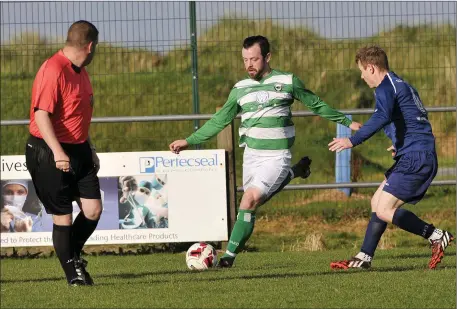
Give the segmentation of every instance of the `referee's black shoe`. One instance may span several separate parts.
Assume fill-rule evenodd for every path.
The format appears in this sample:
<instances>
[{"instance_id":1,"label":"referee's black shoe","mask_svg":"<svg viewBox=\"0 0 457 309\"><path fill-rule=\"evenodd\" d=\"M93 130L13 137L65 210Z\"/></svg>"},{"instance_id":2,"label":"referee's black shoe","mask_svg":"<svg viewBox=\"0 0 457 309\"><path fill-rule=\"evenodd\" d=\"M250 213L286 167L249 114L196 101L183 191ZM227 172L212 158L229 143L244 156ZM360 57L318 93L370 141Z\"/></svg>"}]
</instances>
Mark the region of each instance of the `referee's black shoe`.
<instances>
[{"instance_id":1,"label":"referee's black shoe","mask_svg":"<svg viewBox=\"0 0 457 309\"><path fill-rule=\"evenodd\" d=\"M88 262L85 260L81 258L76 258L75 256L74 264L75 262L75 267L77 275L82 278L85 283L85 285L93 285L94 283L92 278L88 272L87 273L86 269Z\"/></svg>"}]
</instances>

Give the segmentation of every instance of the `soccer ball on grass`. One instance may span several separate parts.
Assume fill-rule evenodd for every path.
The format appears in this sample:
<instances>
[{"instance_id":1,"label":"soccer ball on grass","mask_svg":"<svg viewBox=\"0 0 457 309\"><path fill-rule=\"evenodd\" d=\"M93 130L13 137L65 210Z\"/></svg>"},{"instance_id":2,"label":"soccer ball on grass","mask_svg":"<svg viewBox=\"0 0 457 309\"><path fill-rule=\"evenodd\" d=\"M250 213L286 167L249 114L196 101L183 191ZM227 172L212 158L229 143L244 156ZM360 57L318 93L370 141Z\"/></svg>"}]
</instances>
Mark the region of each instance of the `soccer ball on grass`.
<instances>
[{"instance_id":1,"label":"soccer ball on grass","mask_svg":"<svg viewBox=\"0 0 457 309\"><path fill-rule=\"evenodd\" d=\"M202 242L193 244L187 251L186 256L186 263L188 268L192 270L204 270L215 267L217 263L217 252L213 246L209 244Z\"/></svg>"}]
</instances>

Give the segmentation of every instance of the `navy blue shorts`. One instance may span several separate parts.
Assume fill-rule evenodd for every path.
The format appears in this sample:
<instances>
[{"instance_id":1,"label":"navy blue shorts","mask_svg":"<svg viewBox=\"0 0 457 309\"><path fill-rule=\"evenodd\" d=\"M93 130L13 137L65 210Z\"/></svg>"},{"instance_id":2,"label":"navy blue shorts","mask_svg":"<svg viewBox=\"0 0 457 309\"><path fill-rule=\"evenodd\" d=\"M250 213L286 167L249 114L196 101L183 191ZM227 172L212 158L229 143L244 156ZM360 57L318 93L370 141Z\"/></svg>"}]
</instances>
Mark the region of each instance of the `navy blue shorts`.
<instances>
[{"instance_id":1,"label":"navy blue shorts","mask_svg":"<svg viewBox=\"0 0 457 309\"><path fill-rule=\"evenodd\" d=\"M415 151L406 153L397 158L394 164L385 174L387 181L382 191L384 191L389 193L406 203L415 204L419 202L424 196L436 174L438 169L438 163L437 156L435 151Z\"/></svg>"}]
</instances>

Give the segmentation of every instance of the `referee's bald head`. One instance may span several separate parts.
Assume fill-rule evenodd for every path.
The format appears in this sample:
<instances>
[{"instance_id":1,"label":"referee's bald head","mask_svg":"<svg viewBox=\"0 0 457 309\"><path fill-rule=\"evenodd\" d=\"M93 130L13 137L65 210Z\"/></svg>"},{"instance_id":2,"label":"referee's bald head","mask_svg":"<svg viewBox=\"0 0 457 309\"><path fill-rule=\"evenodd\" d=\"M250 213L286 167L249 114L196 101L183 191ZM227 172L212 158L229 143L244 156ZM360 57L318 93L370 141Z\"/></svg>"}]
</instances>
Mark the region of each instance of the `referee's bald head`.
<instances>
[{"instance_id":1,"label":"referee's bald head","mask_svg":"<svg viewBox=\"0 0 457 309\"><path fill-rule=\"evenodd\" d=\"M98 42L98 36L99 32L97 28L93 24L89 22L84 20L80 20L73 23L69 28L67 36L66 45L71 47L82 48L86 46L91 42Z\"/></svg>"}]
</instances>

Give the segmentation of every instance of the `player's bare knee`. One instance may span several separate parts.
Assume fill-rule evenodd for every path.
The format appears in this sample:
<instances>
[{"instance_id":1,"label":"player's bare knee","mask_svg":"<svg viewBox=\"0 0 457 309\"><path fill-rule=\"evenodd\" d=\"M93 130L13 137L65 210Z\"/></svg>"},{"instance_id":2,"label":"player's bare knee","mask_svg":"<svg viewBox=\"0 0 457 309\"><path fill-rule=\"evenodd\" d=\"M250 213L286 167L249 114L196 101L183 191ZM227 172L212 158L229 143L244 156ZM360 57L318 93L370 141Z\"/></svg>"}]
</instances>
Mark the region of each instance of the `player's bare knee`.
<instances>
[{"instance_id":1,"label":"player's bare knee","mask_svg":"<svg viewBox=\"0 0 457 309\"><path fill-rule=\"evenodd\" d=\"M102 208L101 205L97 205L97 206L92 208L88 213L85 213L86 218L90 219L91 220L98 220L100 217L102 212Z\"/></svg>"},{"instance_id":2,"label":"player's bare knee","mask_svg":"<svg viewBox=\"0 0 457 309\"><path fill-rule=\"evenodd\" d=\"M380 219L385 222L392 222L394 211L395 213L395 208L390 206L385 207L387 206L382 207L378 206L376 213L379 219Z\"/></svg>"},{"instance_id":3,"label":"player's bare knee","mask_svg":"<svg viewBox=\"0 0 457 309\"><path fill-rule=\"evenodd\" d=\"M253 188L249 188L245 193L242 198L240 205L240 209L245 210L255 210L262 202L262 193L257 189Z\"/></svg>"},{"instance_id":4,"label":"player's bare knee","mask_svg":"<svg viewBox=\"0 0 457 309\"><path fill-rule=\"evenodd\" d=\"M255 199L251 196L247 197L249 198L243 198L240 204L240 209L243 210L255 210L257 205L256 204Z\"/></svg>"},{"instance_id":5,"label":"player's bare knee","mask_svg":"<svg viewBox=\"0 0 457 309\"><path fill-rule=\"evenodd\" d=\"M393 195L385 191L382 191L379 196L379 198L376 211L378 217L382 220L386 222L392 222L394 213L397 208L402 206L405 203Z\"/></svg>"},{"instance_id":6,"label":"player's bare knee","mask_svg":"<svg viewBox=\"0 0 457 309\"><path fill-rule=\"evenodd\" d=\"M93 220L98 220L100 217L102 213L102 207L100 203L95 209L94 207L94 210L92 214L92 218L89 219Z\"/></svg>"},{"instance_id":7,"label":"player's bare knee","mask_svg":"<svg viewBox=\"0 0 457 309\"><path fill-rule=\"evenodd\" d=\"M98 220L100 217L102 212L102 208L101 201L99 200L86 200L82 203L82 207L84 214L85 217L90 220Z\"/></svg>"}]
</instances>

